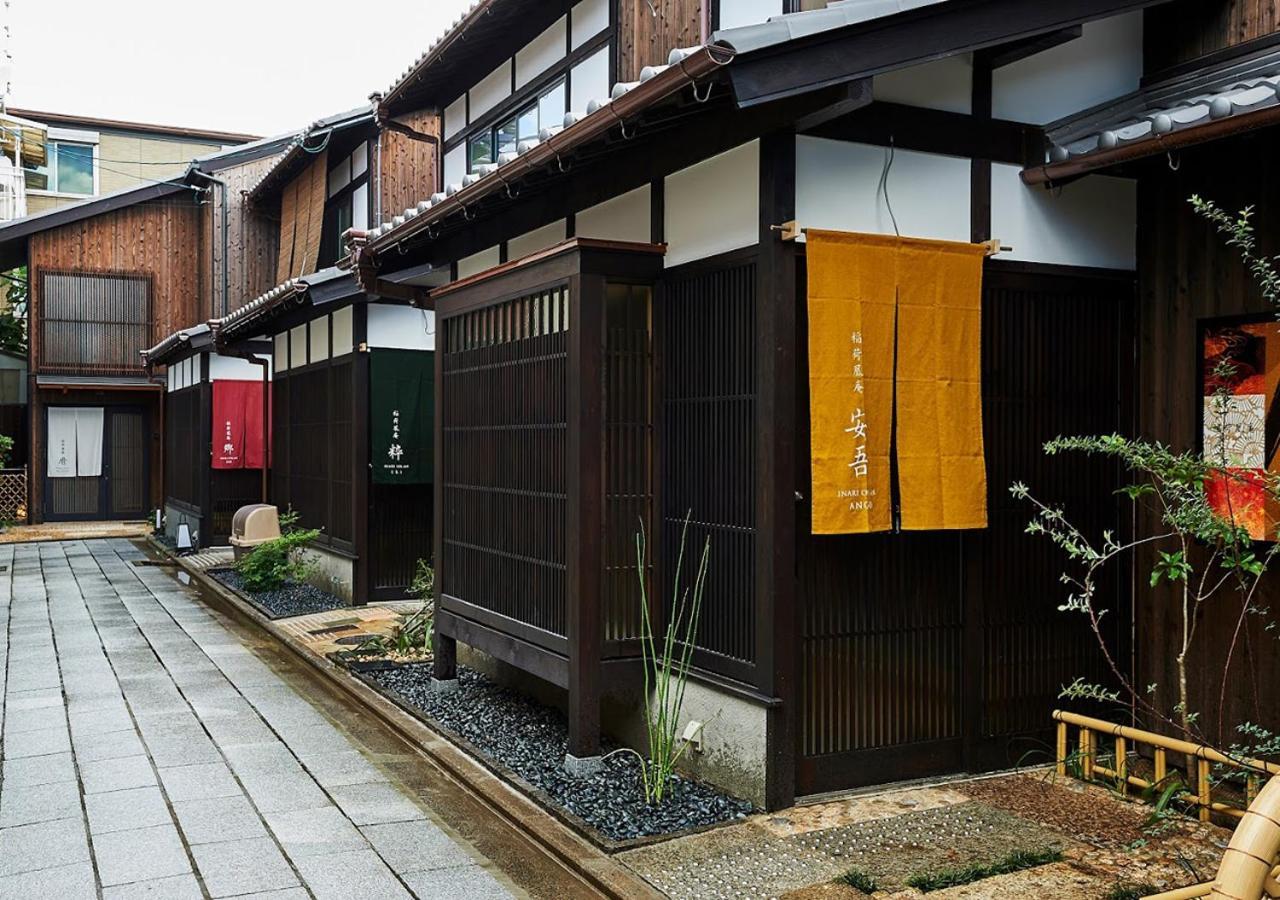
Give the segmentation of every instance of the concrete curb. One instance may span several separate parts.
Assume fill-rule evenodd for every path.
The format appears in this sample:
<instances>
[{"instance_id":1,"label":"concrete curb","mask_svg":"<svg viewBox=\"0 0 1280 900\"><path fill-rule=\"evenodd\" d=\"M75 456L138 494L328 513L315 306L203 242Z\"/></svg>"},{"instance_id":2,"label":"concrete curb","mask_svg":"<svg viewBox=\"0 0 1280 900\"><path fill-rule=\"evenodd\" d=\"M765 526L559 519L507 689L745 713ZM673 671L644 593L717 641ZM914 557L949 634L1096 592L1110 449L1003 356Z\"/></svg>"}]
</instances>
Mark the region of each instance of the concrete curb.
<instances>
[{"instance_id":1,"label":"concrete curb","mask_svg":"<svg viewBox=\"0 0 1280 900\"><path fill-rule=\"evenodd\" d=\"M602 896L624 900L665 897L647 882L589 842L438 733L340 667L310 651L272 621L207 574L175 556L162 545L148 538L150 548L173 559L182 570L209 592L217 596L242 621L257 627L288 649L294 658L304 663L330 687L373 714L410 747L436 764L456 783L517 832Z\"/></svg>"}]
</instances>

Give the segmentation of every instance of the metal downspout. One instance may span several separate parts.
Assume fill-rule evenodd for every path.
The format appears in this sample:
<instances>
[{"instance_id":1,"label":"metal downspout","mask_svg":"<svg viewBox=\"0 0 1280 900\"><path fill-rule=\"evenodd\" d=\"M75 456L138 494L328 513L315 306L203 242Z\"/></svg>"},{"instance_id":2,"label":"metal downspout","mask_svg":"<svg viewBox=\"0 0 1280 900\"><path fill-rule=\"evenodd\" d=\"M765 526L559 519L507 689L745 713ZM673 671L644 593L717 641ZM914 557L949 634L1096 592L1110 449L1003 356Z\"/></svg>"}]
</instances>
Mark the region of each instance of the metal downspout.
<instances>
[{"instance_id":1,"label":"metal downspout","mask_svg":"<svg viewBox=\"0 0 1280 900\"><path fill-rule=\"evenodd\" d=\"M221 196L221 266L222 270L221 307L220 314L217 309L211 311L214 316L226 316L229 312L229 261L228 257L229 243L228 190L226 181L197 169L193 169L193 173L219 187Z\"/></svg>"}]
</instances>

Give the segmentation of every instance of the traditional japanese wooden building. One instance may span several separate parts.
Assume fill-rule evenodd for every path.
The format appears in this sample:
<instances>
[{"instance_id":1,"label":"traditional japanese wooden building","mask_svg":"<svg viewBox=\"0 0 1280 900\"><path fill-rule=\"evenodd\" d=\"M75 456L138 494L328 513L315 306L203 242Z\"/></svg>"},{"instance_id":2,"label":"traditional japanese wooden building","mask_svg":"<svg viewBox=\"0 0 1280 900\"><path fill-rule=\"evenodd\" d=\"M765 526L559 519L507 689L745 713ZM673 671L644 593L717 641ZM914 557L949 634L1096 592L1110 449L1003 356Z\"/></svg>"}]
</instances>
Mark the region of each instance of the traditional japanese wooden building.
<instances>
[{"instance_id":1,"label":"traditional japanese wooden building","mask_svg":"<svg viewBox=\"0 0 1280 900\"><path fill-rule=\"evenodd\" d=\"M635 530L648 531L654 597L669 596L685 517L697 546L711 538L711 571L684 715L705 725L696 773L774 808L803 795L910 777L1011 766L1044 735L1063 683L1102 671L1095 640L1084 625L1058 614L1060 559L1022 535L1027 514L1007 497L1016 479L1070 503L1090 527L1121 526L1110 466L1046 462L1040 445L1057 434L1131 431L1134 420L1137 183L1124 175L1089 175L1045 190L1025 183L1023 169L1043 159L1047 124L1140 87L1145 2L943 2L804 4L720 2L664 4L656 17L628 4L485 0L384 93L379 116L442 108L443 185L352 240L351 265L366 292L428 267L454 280L430 293L436 316L436 451L437 675L453 678L457 643L560 687L570 719L570 757L590 762L602 728L627 741L639 738ZM845 358L850 393L863 334L918 372L881 378L899 391L872 409L829 403L829 359ZM912 338L818 321L821 285L885 295L891 321L916 315ZM1113 653L1130 660L1127 584L1111 584ZM866 449L883 465L877 489L856 481ZM860 412L878 433L876 447L854 446ZM859 267L855 260L876 251L885 263ZM873 285L851 272L889 273Z\"/></svg>"},{"instance_id":2,"label":"traditional japanese wooden building","mask_svg":"<svg viewBox=\"0 0 1280 900\"><path fill-rule=\"evenodd\" d=\"M226 312L229 291L261 291L261 224L246 213L238 187L255 182L289 143L288 137L254 142L196 159L178 176L0 224L0 264L6 270L26 263L29 273L29 374L30 453L29 510L31 522L144 518L163 504L163 379L144 369L141 353L177 330Z\"/></svg>"},{"instance_id":3,"label":"traditional japanese wooden building","mask_svg":"<svg viewBox=\"0 0 1280 900\"><path fill-rule=\"evenodd\" d=\"M419 559L430 559L433 470L431 433L434 324L432 312L411 306L439 276L428 267L401 274L374 293L365 291L351 272L334 268L343 232L362 229L386 206L411 193L434 190L436 179L434 117L423 113L379 119L370 105L315 122L247 194L247 200L263 219L278 222L276 285L211 324L215 351L240 353L262 341L270 348L272 371L270 503L299 513L300 526L322 530L312 550L319 561L319 585L357 604L404 597Z\"/></svg>"},{"instance_id":4,"label":"traditional japanese wooden building","mask_svg":"<svg viewBox=\"0 0 1280 900\"><path fill-rule=\"evenodd\" d=\"M213 328L205 324L176 332L143 353L143 363L149 373L164 366L163 434L164 440L164 503L162 508L164 532L176 542L184 525L193 548L227 545L234 513L242 506L267 501L270 441L269 412L263 410L263 398L270 393L271 345L266 342L246 342L232 356L215 350Z\"/></svg>"}]
</instances>

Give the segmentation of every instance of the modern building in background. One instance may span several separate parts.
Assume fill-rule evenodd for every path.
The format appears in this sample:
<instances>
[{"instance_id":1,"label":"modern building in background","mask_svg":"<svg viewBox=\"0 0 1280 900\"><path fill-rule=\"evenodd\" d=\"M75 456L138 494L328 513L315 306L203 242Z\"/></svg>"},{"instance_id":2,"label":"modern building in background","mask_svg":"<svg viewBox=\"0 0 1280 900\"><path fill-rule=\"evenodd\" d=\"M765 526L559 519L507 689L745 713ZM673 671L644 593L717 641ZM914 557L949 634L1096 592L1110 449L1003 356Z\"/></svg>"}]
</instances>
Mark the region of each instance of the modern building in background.
<instances>
[{"instance_id":1,"label":"modern building in background","mask_svg":"<svg viewBox=\"0 0 1280 900\"><path fill-rule=\"evenodd\" d=\"M44 126L47 130L47 152L42 160L23 161L28 214L38 213L145 183L166 180L183 174L192 160L235 145L257 140L255 135L132 122L43 111L9 109L9 114Z\"/></svg>"}]
</instances>

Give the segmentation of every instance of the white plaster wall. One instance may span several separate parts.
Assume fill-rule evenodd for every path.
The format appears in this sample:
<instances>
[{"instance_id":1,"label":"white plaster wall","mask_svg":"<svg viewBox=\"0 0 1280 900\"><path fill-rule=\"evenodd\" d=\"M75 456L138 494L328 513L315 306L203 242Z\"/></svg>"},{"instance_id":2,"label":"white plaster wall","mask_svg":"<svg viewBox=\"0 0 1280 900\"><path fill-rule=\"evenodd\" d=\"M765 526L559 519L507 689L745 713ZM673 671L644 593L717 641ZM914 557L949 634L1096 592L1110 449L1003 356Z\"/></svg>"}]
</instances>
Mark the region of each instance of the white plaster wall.
<instances>
[{"instance_id":1,"label":"white plaster wall","mask_svg":"<svg viewBox=\"0 0 1280 900\"><path fill-rule=\"evenodd\" d=\"M435 350L435 327L434 312L407 306L377 303L367 305L367 343L370 348Z\"/></svg>"},{"instance_id":2,"label":"white plaster wall","mask_svg":"<svg viewBox=\"0 0 1280 900\"><path fill-rule=\"evenodd\" d=\"M996 164L993 168L992 206L992 235L1014 249L999 258L1008 260L1126 270L1136 269L1136 232L1137 184L1134 180L1102 175L1091 175L1055 190L1027 186L1021 181L1019 166Z\"/></svg>"},{"instance_id":3,"label":"white plaster wall","mask_svg":"<svg viewBox=\"0 0 1280 900\"><path fill-rule=\"evenodd\" d=\"M721 30L761 23L773 16L781 15L783 11L783 0L721 0L719 26Z\"/></svg>"},{"instance_id":4,"label":"white plaster wall","mask_svg":"<svg viewBox=\"0 0 1280 900\"><path fill-rule=\"evenodd\" d=\"M500 252L499 247L495 246L457 261L457 279L463 279L484 271L500 264Z\"/></svg>"},{"instance_id":5,"label":"white plaster wall","mask_svg":"<svg viewBox=\"0 0 1280 900\"><path fill-rule=\"evenodd\" d=\"M210 358L210 381L227 380L245 380L260 381L262 376L262 370L260 366L243 359L213 354ZM269 373L271 357L264 354L256 354L257 358L267 360Z\"/></svg>"},{"instance_id":6,"label":"white plaster wall","mask_svg":"<svg viewBox=\"0 0 1280 900\"><path fill-rule=\"evenodd\" d=\"M572 8L572 46L575 50L609 27L609 7L608 0L583 0Z\"/></svg>"},{"instance_id":7,"label":"white plaster wall","mask_svg":"<svg viewBox=\"0 0 1280 900\"><path fill-rule=\"evenodd\" d=\"M516 77L516 87L520 89L564 57L566 49L566 38L567 20L562 17L518 52L515 57Z\"/></svg>"},{"instance_id":8,"label":"white plaster wall","mask_svg":"<svg viewBox=\"0 0 1280 900\"><path fill-rule=\"evenodd\" d=\"M276 334L273 339L274 345L274 371L281 372L285 371L289 368L288 361L288 333Z\"/></svg>"},{"instance_id":9,"label":"white plaster wall","mask_svg":"<svg viewBox=\"0 0 1280 900\"><path fill-rule=\"evenodd\" d=\"M668 246L665 264L672 266L759 243L759 142L753 141L668 176L665 181L665 222L664 233Z\"/></svg>"},{"instance_id":10,"label":"white plaster wall","mask_svg":"<svg viewBox=\"0 0 1280 900\"><path fill-rule=\"evenodd\" d=\"M552 246L563 241L566 236L566 222L562 219L512 239L508 240L508 260L517 260Z\"/></svg>"},{"instance_id":11,"label":"white plaster wall","mask_svg":"<svg viewBox=\"0 0 1280 900\"><path fill-rule=\"evenodd\" d=\"M460 185L466 173L467 155L467 150L465 142L445 153L444 162L444 185Z\"/></svg>"},{"instance_id":12,"label":"white plaster wall","mask_svg":"<svg viewBox=\"0 0 1280 900\"><path fill-rule=\"evenodd\" d=\"M570 110L579 113L585 113L588 103L592 100L607 100L610 96L612 86L609 82L609 47L604 47L572 68L571 75Z\"/></svg>"},{"instance_id":13,"label":"white plaster wall","mask_svg":"<svg viewBox=\"0 0 1280 900\"><path fill-rule=\"evenodd\" d=\"M491 73L476 84L470 91L470 120L474 121L496 106L511 94L511 60L506 60Z\"/></svg>"},{"instance_id":14,"label":"white plaster wall","mask_svg":"<svg viewBox=\"0 0 1280 900\"><path fill-rule=\"evenodd\" d=\"M893 221L889 213L890 202L902 236L961 241L968 241L971 235L970 190L970 160L961 158L896 150L888 181L888 204L879 186L886 159L886 148L803 136L797 137L796 218L805 227L867 233L894 234Z\"/></svg>"},{"instance_id":15,"label":"white plaster wall","mask_svg":"<svg viewBox=\"0 0 1280 900\"><path fill-rule=\"evenodd\" d=\"M467 96L464 94L455 101L447 106L444 113L444 137L446 141L464 130L467 124L466 111Z\"/></svg>"},{"instance_id":16,"label":"white plaster wall","mask_svg":"<svg viewBox=\"0 0 1280 900\"><path fill-rule=\"evenodd\" d=\"M879 75L874 78L873 91L876 100L945 111L968 114L972 111L972 57L968 53Z\"/></svg>"},{"instance_id":17,"label":"white plaster wall","mask_svg":"<svg viewBox=\"0 0 1280 900\"><path fill-rule=\"evenodd\" d=\"M347 306L334 312L331 317L332 321L332 336L333 354L335 358L345 355L353 351L354 347L353 307Z\"/></svg>"},{"instance_id":18,"label":"white plaster wall","mask_svg":"<svg viewBox=\"0 0 1280 900\"><path fill-rule=\"evenodd\" d=\"M168 392L174 392L176 389L176 369L171 366L166 369L166 388Z\"/></svg>"},{"instance_id":19,"label":"white plaster wall","mask_svg":"<svg viewBox=\"0 0 1280 900\"><path fill-rule=\"evenodd\" d=\"M647 184L639 188L618 196L577 213L575 219L575 234L580 237L648 243L652 238L651 219L651 189Z\"/></svg>"},{"instance_id":20,"label":"white plaster wall","mask_svg":"<svg viewBox=\"0 0 1280 900\"><path fill-rule=\"evenodd\" d=\"M307 364L307 333L306 324L294 327L290 332L290 358L291 366L296 368Z\"/></svg>"},{"instance_id":21,"label":"white plaster wall","mask_svg":"<svg viewBox=\"0 0 1280 900\"><path fill-rule=\"evenodd\" d=\"M993 76L993 113L997 118L1043 125L1131 92L1138 88L1143 69L1143 15L1140 11L1085 24L1080 38L996 70Z\"/></svg>"},{"instance_id":22,"label":"white plaster wall","mask_svg":"<svg viewBox=\"0 0 1280 900\"><path fill-rule=\"evenodd\" d=\"M314 362L326 360L329 356L329 322L328 317L322 317L309 322L309 361Z\"/></svg>"}]
</instances>

